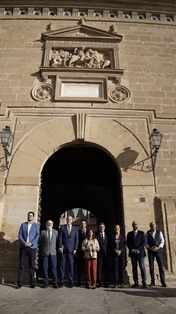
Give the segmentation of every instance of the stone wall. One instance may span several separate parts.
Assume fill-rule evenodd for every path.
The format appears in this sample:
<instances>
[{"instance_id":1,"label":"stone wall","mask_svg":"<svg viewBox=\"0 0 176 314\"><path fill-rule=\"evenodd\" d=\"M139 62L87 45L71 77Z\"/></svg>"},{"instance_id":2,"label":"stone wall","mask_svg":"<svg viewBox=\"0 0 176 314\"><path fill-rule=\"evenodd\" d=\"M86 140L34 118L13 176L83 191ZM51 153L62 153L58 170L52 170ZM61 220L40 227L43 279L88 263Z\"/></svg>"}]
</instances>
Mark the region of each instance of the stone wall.
<instances>
[{"instance_id":1,"label":"stone wall","mask_svg":"<svg viewBox=\"0 0 176 314\"><path fill-rule=\"evenodd\" d=\"M54 101L38 102L31 96L31 90L38 84L42 82L40 68L43 64L45 42L41 34L54 30L77 26L81 17L78 13L85 10L80 9L72 15L70 19L62 14L63 10L59 8L56 16L48 15L54 8L44 10L42 16L35 15L36 9L24 7L20 9L10 7L7 0L7 7L1 5L0 16L0 89L1 96L0 119L0 129L9 124L14 135L14 139L9 148L11 153L9 169L4 169L4 159L1 160L0 185L0 216L1 244L0 265L5 278L10 268L14 279L18 258L17 245L17 235L20 223L25 221L28 210L33 210L36 214L36 222L38 218L38 207L40 176L43 167L48 158L59 148L75 140L75 130L82 127L75 118L77 114L85 115L86 119L83 140L98 146L110 153L120 168L122 179L124 214L124 220L126 232L130 231L132 220L137 219L142 230L148 230L149 221L155 220L163 232L166 240L165 253L165 266L168 271L167 278L175 278L176 266L174 261L176 252L175 237L176 145L176 102L175 76L176 46L176 23L173 12L170 8L164 12L158 11L159 20L152 20L153 12L142 10L145 19L139 19L140 11L118 11L118 18L111 18L110 14L118 10L105 11L102 18L95 17L91 7L85 21L80 22L93 28L109 32L113 23L113 34L122 35L122 40L118 45L118 55L120 67L123 71L120 84L130 91L130 97L125 103L114 102L110 99L104 102L88 101ZM155 172L148 172L137 165L131 168L132 164L123 162L132 150L138 153L135 163L145 159L150 152L149 135L155 127L163 134L163 140L157 156ZM114 78L108 81L108 90L114 85ZM124 13L130 13L131 19L124 18ZM12 16L5 15L8 10L13 12ZM28 12L27 16L18 13L23 11ZM83 78L90 75L86 73L80 74ZM145 167L150 166L150 159L146 162ZM170 17L173 21L166 21L166 17ZM0 152L2 158L4 154L2 148ZM119 154L124 154L121 160ZM132 269L128 266L129 274Z\"/></svg>"}]
</instances>

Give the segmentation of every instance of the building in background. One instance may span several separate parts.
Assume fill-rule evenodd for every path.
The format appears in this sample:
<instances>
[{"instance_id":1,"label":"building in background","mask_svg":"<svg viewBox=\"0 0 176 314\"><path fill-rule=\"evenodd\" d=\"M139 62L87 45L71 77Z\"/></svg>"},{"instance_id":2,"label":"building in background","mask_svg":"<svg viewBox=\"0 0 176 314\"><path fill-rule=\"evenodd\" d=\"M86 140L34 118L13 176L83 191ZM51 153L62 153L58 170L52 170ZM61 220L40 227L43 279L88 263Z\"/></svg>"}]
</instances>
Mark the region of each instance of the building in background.
<instances>
[{"instance_id":1,"label":"building in background","mask_svg":"<svg viewBox=\"0 0 176 314\"><path fill-rule=\"evenodd\" d=\"M36 219L43 229L46 219L52 219L57 230L66 212L72 209L84 209L99 221L104 221L108 232L112 233L115 223L120 223L126 234L131 228L131 222L137 219L141 230L148 231L150 221L155 221L165 237L164 260L167 281L176 278L176 154L176 5L172 0L148 1L98 1L58 1L40 0L20 1L1 0L0 5L0 127L2 131L8 125L13 135L9 146L1 147L0 182L0 256L1 280L16 280L18 260L18 243L17 236L20 224L25 220L28 211L34 211ZM157 153L156 161L150 157L154 150L149 139L154 128L162 134L162 142ZM131 267L129 262L127 268L127 278L131 279ZM6 151L7 163L3 156Z\"/></svg>"}]
</instances>

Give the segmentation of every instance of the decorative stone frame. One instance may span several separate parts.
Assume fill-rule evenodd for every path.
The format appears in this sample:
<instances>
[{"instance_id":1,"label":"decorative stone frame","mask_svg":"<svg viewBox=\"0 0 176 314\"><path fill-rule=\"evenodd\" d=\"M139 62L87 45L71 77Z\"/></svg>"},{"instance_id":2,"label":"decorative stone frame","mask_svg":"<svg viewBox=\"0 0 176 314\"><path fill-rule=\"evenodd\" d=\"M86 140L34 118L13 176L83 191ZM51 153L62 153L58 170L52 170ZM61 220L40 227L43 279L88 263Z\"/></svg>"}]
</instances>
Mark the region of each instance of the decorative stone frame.
<instances>
[{"instance_id":1,"label":"decorative stone frame","mask_svg":"<svg viewBox=\"0 0 176 314\"><path fill-rule=\"evenodd\" d=\"M42 65L40 69L41 74L45 82L53 85L54 98L51 100L62 102L69 102L73 101L82 102L108 102L109 100L107 87L108 85L108 80L115 80L119 86L124 69L119 69L119 55L118 57L119 44L122 39L122 36L117 34L112 26L110 27L109 32L82 24L62 29L51 30L42 34L42 37L45 41L45 48ZM109 65L104 66L104 63L99 65L95 64L88 65L84 63L80 65L75 64L72 66L71 62L66 62L52 63L53 59L56 60L55 56L61 57L61 49L65 57L70 53L73 57L77 53L73 51L79 49L86 53L89 49L97 53L100 58L99 61L108 56ZM67 83L74 84L83 83L88 85L91 84L100 84L103 93L98 96L88 97L88 95L85 97L71 97L75 95L68 97L62 95L61 90L62 84ZM81 49L84 47L85 50Z\"/></svg>"},{"instance_id":2,"label":"decorative stone frame","mask_svg":"<svg viewBox=\"0 0 176 314\"><path fill-rule=\"evenodd\" d=\"M61 77L57 76L56 79L55 96L55 100L60 101L86 101L103 102L107 102L108 100L107 83L107 79L105 78L99 79L101 78L90 78L80 77L82 78L74 77L67 78L65 77ZM95 97L74 97L74 95L70 95L70 97L65 96L62 96L62 87L64 83L77 84L87 84L87 88L89 84L90 85L93 87L93 85L99 85L101 88L101 93L99 96Z\"/></svg>"}]
</instances>

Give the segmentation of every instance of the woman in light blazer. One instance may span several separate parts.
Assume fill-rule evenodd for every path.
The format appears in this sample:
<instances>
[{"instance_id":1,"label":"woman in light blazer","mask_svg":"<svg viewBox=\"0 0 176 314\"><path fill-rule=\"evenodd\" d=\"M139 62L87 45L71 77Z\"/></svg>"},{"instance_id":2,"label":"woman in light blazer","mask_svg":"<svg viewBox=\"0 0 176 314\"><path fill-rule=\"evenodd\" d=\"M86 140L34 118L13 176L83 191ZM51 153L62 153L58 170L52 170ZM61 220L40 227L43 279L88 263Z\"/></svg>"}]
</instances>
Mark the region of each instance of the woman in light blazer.
<instances>
[{"instance_id":1,"label":"woman in light blazer","mask_svg":"<svg viewBox=\"0 0 176 314\"><path fill-rule=\"evenodd\" d=\"M96 288L97 272L97 251L101 250L100 249L99 244L96 238L95 239L95 234L93 229L88 229L86 233L86 237L83 241L81 248L82 251L84 251L85 263L86 267L87 281L87 288L89 289L92 287L94 289Z\"/></svg>"}]
</instances>

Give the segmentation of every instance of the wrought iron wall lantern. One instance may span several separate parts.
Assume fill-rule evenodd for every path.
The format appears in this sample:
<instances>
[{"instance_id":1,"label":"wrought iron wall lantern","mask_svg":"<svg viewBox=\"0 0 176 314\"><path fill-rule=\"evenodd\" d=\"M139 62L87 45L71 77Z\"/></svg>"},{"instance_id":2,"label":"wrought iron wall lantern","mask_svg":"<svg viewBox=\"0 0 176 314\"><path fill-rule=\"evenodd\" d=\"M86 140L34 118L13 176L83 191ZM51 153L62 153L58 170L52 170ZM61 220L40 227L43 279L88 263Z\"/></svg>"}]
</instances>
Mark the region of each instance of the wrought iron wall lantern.
<instances>
[{"instance_id":1,"label":"wrought iron wall lantern","mask_svg":"<svg viewBox=\"0 0 176 314\"><path fill-rule=\"evenodd\" d=\"M0 133L0 136L1 144L4 150L5 154L5 165L8 170L8 158L11 154L9 152L7 148L9 146L13 139L13 136L11 130L9 126L4 127Z\"/></svg>"},{"instance_id":2,"label":"wrought iron wall lantern","mask_svg":"<svg viewBox=\"0 0 176 314\"><path fill-rule=\"evenodd\" d=\"M146 158L143 160L128 167L129 168L131 168L135 166L139 166L141 167L141 171L147 172L154 171L156 163L156 160L157 154L159 150L162 140L162 134L155 128L151 134L149 140L149 141L151 145L151 155ZM149 160L150 158L151 160L151 165L149 165L145 166L145 161Z\"/></svg>"}]
</instances>

